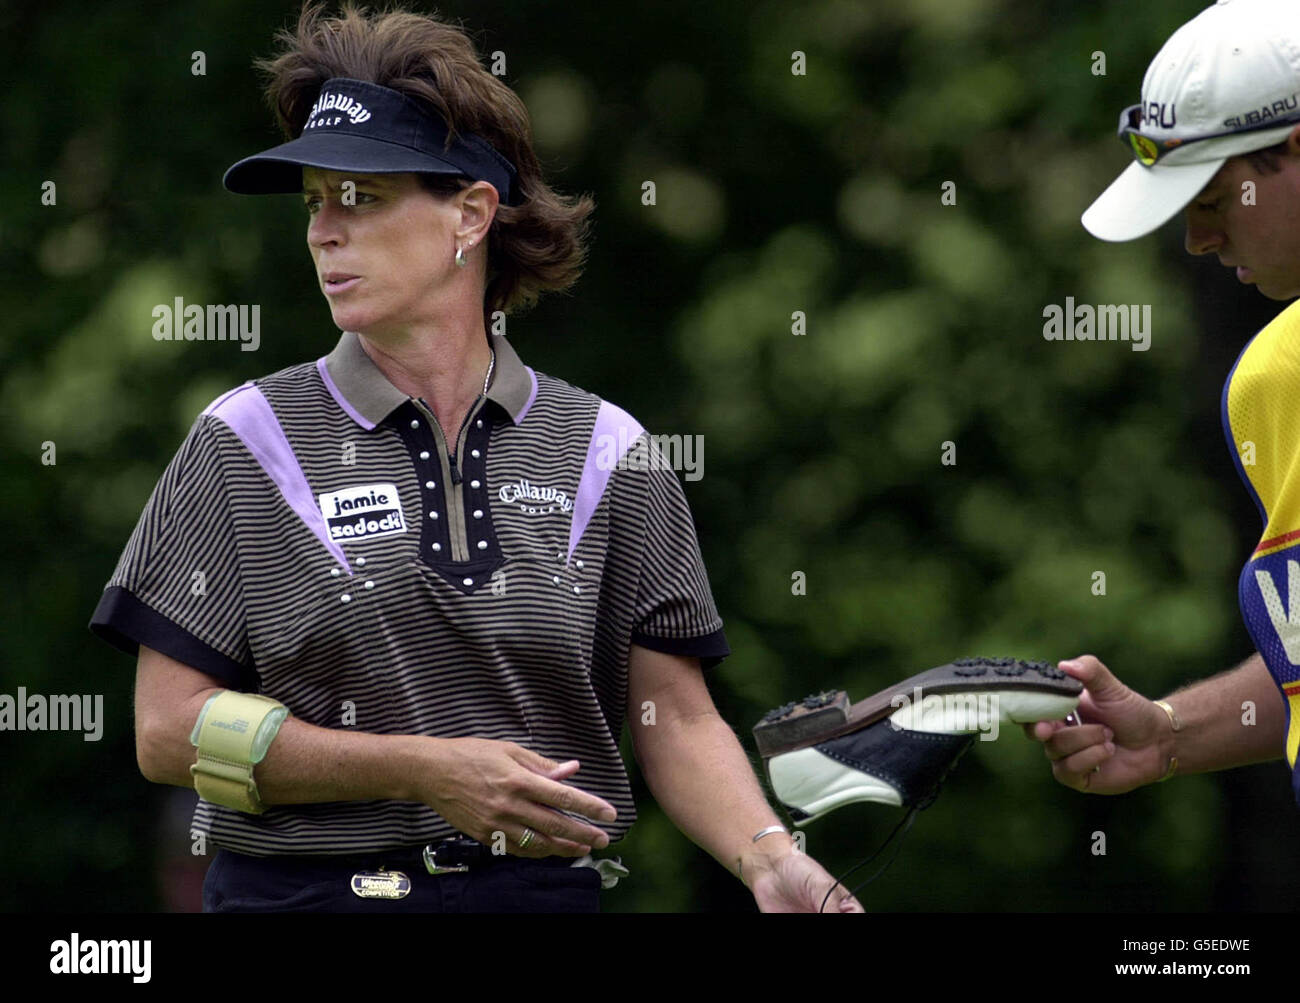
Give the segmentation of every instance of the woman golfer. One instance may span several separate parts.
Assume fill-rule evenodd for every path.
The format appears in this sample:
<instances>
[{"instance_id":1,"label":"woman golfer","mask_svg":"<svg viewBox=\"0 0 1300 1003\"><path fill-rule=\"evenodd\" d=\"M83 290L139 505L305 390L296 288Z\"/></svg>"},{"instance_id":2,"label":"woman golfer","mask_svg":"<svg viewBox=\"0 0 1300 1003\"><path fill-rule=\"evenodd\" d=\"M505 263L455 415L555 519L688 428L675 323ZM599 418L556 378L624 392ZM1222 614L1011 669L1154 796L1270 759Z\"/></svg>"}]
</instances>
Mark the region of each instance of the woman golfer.
<instances>
[{"instance_id":1,"label":"woman golfer","mask_svg":"<svg viewBox=\"0 0 1300 1003\"><path fill-rule=\"evenodd\" d=\"M626 718L647 784L682 831L747 883L762 911L817 911L833 879L795 846L762 795L743 750L712 704L701 672L729 653L681 486L634 419L615 405L526 366L493 324L546 290L568 288L580 274L591 201L560 198L541 179L524 104L483 67L460 29L402 10L372 17L348 7L337 19L307 7L267 70L269 99L290 142L234 164L224 182L236 194L295 193L306 205L306 237L320 287L341 335L325 355L234 388L205 408L155 488L96 610L91 629L138 658L136 701L138 763L148 779L199 790L194 826L218 849L204 884L205 911L598 911L598 891L628 871L604 852L631 827L636 813L618 743ZM827 908L862 911L839 887Z\"/></svg>"}]
</instances>

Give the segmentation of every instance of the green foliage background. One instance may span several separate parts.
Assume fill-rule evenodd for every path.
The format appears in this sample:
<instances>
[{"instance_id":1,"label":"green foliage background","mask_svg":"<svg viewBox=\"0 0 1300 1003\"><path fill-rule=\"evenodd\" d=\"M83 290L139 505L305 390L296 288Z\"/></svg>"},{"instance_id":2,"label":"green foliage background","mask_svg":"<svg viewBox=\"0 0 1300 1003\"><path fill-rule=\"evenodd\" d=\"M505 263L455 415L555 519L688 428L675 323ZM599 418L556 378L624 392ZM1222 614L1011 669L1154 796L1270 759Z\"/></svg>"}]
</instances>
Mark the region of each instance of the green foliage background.
<instances>
[{"instance_id":1,"label":"green foliage background","mask_svg":"<svg viewBox=\"0 0 1300 1003\"><path fill-rule=\"evenodd\" d=\"M685 484L734 654L711 677L715 701L752 753L751 725L771 706L832 686L859 698L914 672L971 652L1057 659L1091 651L1149 697L1229 666L1252 651L1235 606L1235 577L1259 533L1258 517L1234 475L1218 423L1218 391L1241 345L1279 309L1216 265L1185 256L1176 224L1133 244L1104 245L1082 231L1078 215L1127 162L1113 126L1164 38L1203 6L1186 0L1074 3L1033 0L822 0L616 5L515 2L443 3L488 53L503 50L556 188L593 193L598 205L591 265L577 289L511 321L512 340L526 362L621 404L654 432L704 434L705 478ZM105 693L107 728L98 744L68 734L0 734L0 910L161 909L159 861L189 852L185 833L158 827L166 793L136 772L131 719L133 662L90 636L85 625L150 490L198 411L229 386L326 353L338 338L303 244L306 216L295 198L240 199L219 187L232 161L278 141L249 65L296 10L294 3L202 0L179 5L17 4L0 10L4 208L0 211L4 575L2 692ZM1054 783L1039 745L1008 729L997 743L978 743L910 833L893 868L862 895L869 910L1257 910L1294 908L1300 871L1290 854L1300 830L1283 763L1176 781L1118 798L1081 797ZM641 820L619 849L633 876L605 897L608 911L752 911L749 893L674 828L641 787ZM262 347L153 341L151 308L179 295L189 302L261 304ZM1044 341L1042 309L1069 296L1080 302L1151 304L1153 347ZM807 850L837 873L868 853L900 817L884 805L852 805L807 829ZM44 180L58 182L58 206L39 204ZM640 204L643 180L657 181L658 206ZM1090 594L1092 571L1107 572L1107 596ZM808 596L791 595L792 571L807 573ZM807 76L790 74L792 51L807 53ZM957 465L939 464L943 441L957 443ZM790 334L794 310L807 313L807 336ZM940 205L942 182L956 182L957 205ZM40 463L43 442L57 443L57 466ZM191 75L193 51L206 54L206 76ZM1097 830L1108 837L1105 857L1090 853Z\"/></svg>"}]
</instances>

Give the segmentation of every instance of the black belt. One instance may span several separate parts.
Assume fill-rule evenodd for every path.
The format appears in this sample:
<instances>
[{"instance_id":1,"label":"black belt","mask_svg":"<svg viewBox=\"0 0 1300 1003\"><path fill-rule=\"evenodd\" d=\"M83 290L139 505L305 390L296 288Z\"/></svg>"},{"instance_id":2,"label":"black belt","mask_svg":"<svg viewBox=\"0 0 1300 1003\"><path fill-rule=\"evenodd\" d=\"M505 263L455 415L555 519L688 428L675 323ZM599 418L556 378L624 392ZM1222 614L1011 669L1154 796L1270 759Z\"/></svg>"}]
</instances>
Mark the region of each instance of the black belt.
<instances>
[{"instance_id":1,"label":"black belt","mask_svg":"<svg viewBox=\"0 0 1300 1003\"><path fill-rule=\"evenodd\" d=\"M367 869L397 864L422 867L430 874L462 873L510 861L553 866L572 865L573 859L564 857L525 858L493 853L490 848L473 840L461 837L423 845L403 847L361 854L314 856L310 857L294 855L284 859L319 865L337 866L342 868Z\"/></svg>"}]
</instances>

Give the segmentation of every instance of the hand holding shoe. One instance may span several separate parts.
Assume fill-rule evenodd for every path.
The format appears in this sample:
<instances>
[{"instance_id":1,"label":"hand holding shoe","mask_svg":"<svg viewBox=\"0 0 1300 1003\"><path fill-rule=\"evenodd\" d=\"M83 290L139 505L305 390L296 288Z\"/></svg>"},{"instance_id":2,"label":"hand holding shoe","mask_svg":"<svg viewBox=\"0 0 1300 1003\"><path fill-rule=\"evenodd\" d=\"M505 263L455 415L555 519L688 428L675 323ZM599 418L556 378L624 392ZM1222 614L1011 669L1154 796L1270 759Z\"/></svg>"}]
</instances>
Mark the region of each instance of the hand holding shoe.
<instances>
[{"instance_id":1,"label":"hand holding shoe","mask_svg":"<svg viewBox=\"0 0 1300 1003\"><path fill-rule=\"evenodd\" d=\"M1041 721L1023 726L1027 736L1043 743L1054 777L1063 785L1079 791L1100 794L1120 794L1162 779L1169 765L1169 750L1163 738L1168 727L1166 715L1156 704L1123 684L1094 656L1086 655L1059 663L1059 668L1085 686L1077 709L1083 723L1074 727L1065 721Z\"/></svg>"}]
</instances>

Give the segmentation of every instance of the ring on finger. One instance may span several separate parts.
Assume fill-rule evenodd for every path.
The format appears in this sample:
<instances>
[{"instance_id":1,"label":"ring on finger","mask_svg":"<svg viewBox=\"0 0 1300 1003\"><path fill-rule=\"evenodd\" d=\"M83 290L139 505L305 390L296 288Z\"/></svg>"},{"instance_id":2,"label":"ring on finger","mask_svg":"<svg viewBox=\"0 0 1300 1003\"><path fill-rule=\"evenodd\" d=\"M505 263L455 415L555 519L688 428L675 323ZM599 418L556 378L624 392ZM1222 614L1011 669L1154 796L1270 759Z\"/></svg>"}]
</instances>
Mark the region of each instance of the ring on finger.
<instances>
[{"instance_id":1,"label":"ring on finger","mask_svg":"<svg viewBox=\"0 0 1300 1003\"><path fill-rule=\"evenodd\" d=\"M520 849L526 848L535 835L534 831L530 828L525 828L525 829L518 842Z\"/></svg>"}]
</instances>

